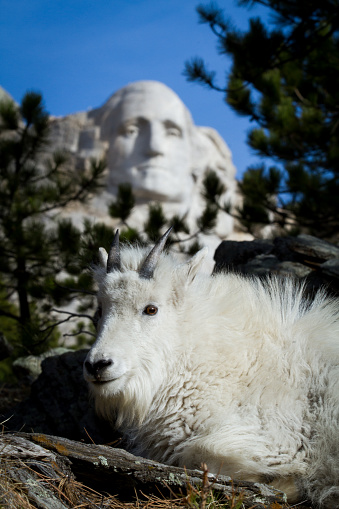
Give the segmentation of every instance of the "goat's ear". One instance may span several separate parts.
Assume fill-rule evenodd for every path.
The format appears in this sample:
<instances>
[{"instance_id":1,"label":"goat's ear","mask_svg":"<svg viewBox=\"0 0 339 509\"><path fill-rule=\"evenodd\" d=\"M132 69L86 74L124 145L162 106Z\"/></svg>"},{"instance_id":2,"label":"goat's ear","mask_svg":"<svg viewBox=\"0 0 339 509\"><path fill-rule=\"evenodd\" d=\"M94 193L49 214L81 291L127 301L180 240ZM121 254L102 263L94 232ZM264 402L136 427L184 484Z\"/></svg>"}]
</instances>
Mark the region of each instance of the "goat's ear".
<instances>
[{"instance_id":1,"label":"goat's ear","mask_svg":"<svg viewBox=\"0 0 339 509\"><path fill-rule=\"evenodd\" d=\"M108 254L104 248L101 247L100 246L98 255L99 259L99 263L102 268L106 269L107 267Z\"/></svg>"},{"instance_id":2,"label":"goat's ear","mask_svg":"<svg viewBox=\"0 0 339 509\"><path fill-rule=\"evenodd\" d=\"M191 258L186 262L178 266L175 270L176 275L182 280L185 286L193 281L203 261L208 253L208 249L209 248L205 247L200 250Z\"/></svg>"}]
</instances>

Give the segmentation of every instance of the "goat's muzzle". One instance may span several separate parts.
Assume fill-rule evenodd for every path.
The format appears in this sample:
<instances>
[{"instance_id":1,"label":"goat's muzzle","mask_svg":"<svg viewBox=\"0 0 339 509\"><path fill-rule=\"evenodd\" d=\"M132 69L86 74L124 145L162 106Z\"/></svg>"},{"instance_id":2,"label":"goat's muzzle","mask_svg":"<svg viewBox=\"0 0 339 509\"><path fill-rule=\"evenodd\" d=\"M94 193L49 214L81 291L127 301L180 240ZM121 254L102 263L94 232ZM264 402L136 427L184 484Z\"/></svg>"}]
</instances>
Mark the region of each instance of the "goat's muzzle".
<instances>
[{"instance_id":1,"label":"goat's muzzle","mask_svg":"<svg viewBox=\"0 0 339 509\"><path fill-rule=\"evenodd\" d=\"M95 378L96 382L105 382L105 380L102 380L103 375L107 367L112 365L113 361L110 359L103 359L93 363L89 361L85 361L84 365L89 375L91 375Z\"/></svg>"}]
</instances>

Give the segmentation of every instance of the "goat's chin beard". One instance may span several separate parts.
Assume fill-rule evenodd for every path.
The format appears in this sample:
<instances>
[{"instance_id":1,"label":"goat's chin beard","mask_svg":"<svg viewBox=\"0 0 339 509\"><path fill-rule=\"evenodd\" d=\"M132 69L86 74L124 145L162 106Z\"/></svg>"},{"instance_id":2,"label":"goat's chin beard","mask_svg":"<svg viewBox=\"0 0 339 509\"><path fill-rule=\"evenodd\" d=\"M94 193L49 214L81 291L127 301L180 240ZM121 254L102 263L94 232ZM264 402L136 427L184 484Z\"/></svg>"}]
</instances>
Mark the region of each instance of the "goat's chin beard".
<instances>
[{"instance_id":1,"label":"goat's chin beard","mask_svg":"<svg viewBox=\"0 0 339 509\"><path fill-rule=\"evenodd\" d=\"M128 426L142 423L144 419L152 400L154 392L154 388L149 381L149 377L145 378L143 377L139 378L130 374L126 373L120 377L103 383L96 383L90 382L90 393L94 400L96 412L99 416L112 422L115 427Z\"/></svg>"}]
</instances>

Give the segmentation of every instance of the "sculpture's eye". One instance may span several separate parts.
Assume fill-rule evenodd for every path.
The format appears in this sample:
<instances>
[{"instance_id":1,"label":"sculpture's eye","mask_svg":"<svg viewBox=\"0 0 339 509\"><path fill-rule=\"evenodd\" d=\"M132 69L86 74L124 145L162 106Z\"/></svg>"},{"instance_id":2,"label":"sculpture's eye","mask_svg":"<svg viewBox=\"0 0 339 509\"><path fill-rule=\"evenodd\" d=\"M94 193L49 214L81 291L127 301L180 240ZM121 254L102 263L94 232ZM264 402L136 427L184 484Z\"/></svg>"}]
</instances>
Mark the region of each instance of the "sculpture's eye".
<instances>
[{"instance_id":1,"label":"sculpture's eye","mask_svg":"<svg viewBox=\"0 0 339 509\"><path fill-rule=\"evenodd\" d=\"M139 128L137 125L133 124L129 124L125 126L124 127L124 135L128 137L132 137L137 136L139 132Z\"/></svg>"},{"instance_id":2,"label":"sculpture's eye","mask_svg":"<svg viewBox=\"0 0 339 509\"><path fill-rule=\"evenodd\" d=\"M176 137L181 138L183 135L181 128L176 124L170 121L165 121L164 124L165 131L167 136L172 137Z\"/></svg>"},{"instance_id":3,"label":"sculpture's eye","mask_svg":"<svg viewBox=\"0 0 339 509\"><path fill-rule=\"evenodd\" d=\"M167 130L167 132L168 136L179 137L181 137L181 133L179 129L172 127Z\"/></svg>"},{"instance_id":4,"label":"sculpture's eye","mask_svg":"<svg viewBox=\"0 0 339 509\"><path fill-rule=\"evenodd\" d=\"M152 305L147 305L144 310L143 313L147 315L152 316L156 315L158 311L158 308L156 306Z\"/></svg>"}]
</instances>

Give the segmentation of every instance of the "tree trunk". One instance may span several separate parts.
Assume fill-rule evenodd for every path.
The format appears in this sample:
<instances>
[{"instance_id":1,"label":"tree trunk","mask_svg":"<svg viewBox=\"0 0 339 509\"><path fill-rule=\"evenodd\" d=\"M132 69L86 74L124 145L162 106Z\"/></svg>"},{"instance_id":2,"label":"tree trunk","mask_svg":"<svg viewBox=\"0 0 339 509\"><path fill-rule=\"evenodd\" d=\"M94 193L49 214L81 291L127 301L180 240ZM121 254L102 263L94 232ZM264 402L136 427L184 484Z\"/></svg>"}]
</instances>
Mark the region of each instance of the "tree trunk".
<instances>
[{"instance_id":1,"label":"tree trunk","mask_svg":"<svg viewBox=\"0 0 339 509\"><path fill-rule=\"evenodd\" d=\"M28 299L27 288L27 275L25 259L20 257L18 259L16 274L17 274L17 288L19 301L20 313L20 323L23 325L29 323L31 317L30 315L30 311Z\"/></svg>"}]
</instances>

